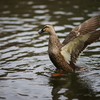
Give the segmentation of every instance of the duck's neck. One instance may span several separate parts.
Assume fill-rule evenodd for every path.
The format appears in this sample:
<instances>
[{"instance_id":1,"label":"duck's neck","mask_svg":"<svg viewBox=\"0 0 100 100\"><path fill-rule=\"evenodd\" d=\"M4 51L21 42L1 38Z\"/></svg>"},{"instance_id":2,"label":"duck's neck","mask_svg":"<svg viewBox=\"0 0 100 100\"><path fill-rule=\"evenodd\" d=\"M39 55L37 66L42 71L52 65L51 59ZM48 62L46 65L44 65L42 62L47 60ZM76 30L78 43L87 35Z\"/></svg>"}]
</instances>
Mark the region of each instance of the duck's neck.
<instances>
[{"instance_id":1,"label":"duck's neck","mask_svg":"<svg viewBox=\"0 0 100 100\"><path fill-rule=\"evenodd\" d=\"M50 34L49 39L49 49L55 49L53 48L60 49L61 48L61 44L56 34L52 33L54 34Z\"/></svg>"}]
</instances>

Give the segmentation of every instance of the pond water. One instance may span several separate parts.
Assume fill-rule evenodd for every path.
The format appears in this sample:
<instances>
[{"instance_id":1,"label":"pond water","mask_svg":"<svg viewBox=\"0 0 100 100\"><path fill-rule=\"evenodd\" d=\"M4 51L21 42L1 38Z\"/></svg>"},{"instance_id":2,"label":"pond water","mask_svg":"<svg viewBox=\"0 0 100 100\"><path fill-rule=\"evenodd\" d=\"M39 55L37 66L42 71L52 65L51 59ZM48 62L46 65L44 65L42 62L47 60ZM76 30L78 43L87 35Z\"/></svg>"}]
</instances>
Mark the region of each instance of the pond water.
<instances>
[{"instance_id":1,"label":"pond water","mask_svg":"<svg viewBox=\"0 0 100 100\"><path fill-rule=\"evenodd\" d=\"M48 34L44 34L40 36L35 34L39 31L38 30L42 28L44 24L53 24L58 36L62 42L71 29L93 16L100 15L100 0L85 0L87 1L81 0L44 0L0 0L0 100L100 100L100 40L92 44L82 53L81 57L77 60L77 65L82 66L87 66L88 68L87 70L77 71L74 73L67 73L59 77L52 77L52 73L54 73L56 69L52 63L49 59L47 52L48 46Z\"/></svg>"}]
</instances>

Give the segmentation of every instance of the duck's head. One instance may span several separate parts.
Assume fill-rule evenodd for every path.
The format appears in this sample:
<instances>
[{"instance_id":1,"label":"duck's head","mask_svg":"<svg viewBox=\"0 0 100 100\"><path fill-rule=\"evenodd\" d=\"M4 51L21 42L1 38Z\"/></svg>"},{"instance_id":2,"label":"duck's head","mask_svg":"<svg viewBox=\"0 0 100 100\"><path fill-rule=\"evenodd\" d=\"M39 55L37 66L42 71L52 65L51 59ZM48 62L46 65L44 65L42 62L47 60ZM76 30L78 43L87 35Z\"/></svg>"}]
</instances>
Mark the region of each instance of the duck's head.
<instances>
[{"instance_id":1,"label":"duck's head","mask_svg":"<svg viewBox=\"0 0 100 100\"><path fill-rule=\"evenodd\" d=\"M51 34L55 33L54 27L50 24L46 24L38 33L39 34L46 33L50 33Z\"/></svg>"}]
</instances>

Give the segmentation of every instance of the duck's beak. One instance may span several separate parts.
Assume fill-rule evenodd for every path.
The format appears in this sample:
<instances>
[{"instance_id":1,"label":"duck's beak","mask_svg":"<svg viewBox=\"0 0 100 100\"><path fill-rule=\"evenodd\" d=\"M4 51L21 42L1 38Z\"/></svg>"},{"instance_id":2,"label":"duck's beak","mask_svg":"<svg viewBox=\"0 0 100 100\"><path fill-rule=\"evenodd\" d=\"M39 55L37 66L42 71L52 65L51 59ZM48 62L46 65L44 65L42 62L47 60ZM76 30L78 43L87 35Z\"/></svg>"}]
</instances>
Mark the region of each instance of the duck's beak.
<instances>
[{"instance_id":1,"label":"duck's beak","mask_svg":"<svg viewBox=\"0 0 100 100\"><path fill-rule=\"evenodd\" d=\"M43 33L44 33L43 29L42 29L37 33L35 33L39 35Z\"/></svg>"}]
</instances>

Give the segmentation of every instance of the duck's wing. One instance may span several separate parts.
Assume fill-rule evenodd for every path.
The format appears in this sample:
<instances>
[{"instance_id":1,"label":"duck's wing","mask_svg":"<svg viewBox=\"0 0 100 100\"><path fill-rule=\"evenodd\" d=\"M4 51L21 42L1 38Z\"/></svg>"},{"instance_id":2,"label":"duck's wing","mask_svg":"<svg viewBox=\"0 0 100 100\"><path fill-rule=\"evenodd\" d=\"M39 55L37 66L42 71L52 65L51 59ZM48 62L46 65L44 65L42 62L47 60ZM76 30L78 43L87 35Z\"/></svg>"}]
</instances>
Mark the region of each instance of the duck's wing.
<instances>
[{"instance_id":1,"label":"duck's wing","mask_svg":"<svg viewBox=\"0 0 100 100\"><path fill-rule=\"evenodd\" d=\"M94 34L92 34L84 44L84 46L82 50L83 51L86 47L100 38L100 30L96 31L95 30Z\"/></svg>"},{"instance_id":2,"label":"duck's wing","mask_svg":"<svg viewBox=\"0 0 100 100\"><path fill-rule=\"evenodd\" d=\"M64 46L61 48L61 53L64 58L67 62L68 63L70 64L70 62L74 62L75 63L78 57L82 50L83 51L86 47L86 46L90 44L96 40L100 37L100 30L96 31L94 31L90 33L88 33L84 35L82 35L74 39L73 39Z\"/></svg>"},{"instance_id":3,"label":"duck's wing","mask_svg":"<svg viewBox=\"0 0 100 100\"><path fill-rule=\"evenodd\" d=\"M63 46L67 44L68 42L77 37L84 34L94 31L100 26L100 16L96 16L94 17L93 17L88 20L87 20L78 26L73 29L72 30L67 36L63 42L63 44L62 42Z\"/></svg>"}]
</instances>

